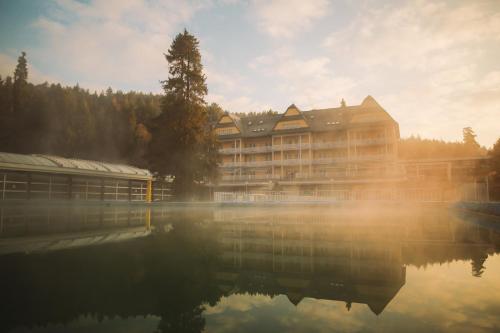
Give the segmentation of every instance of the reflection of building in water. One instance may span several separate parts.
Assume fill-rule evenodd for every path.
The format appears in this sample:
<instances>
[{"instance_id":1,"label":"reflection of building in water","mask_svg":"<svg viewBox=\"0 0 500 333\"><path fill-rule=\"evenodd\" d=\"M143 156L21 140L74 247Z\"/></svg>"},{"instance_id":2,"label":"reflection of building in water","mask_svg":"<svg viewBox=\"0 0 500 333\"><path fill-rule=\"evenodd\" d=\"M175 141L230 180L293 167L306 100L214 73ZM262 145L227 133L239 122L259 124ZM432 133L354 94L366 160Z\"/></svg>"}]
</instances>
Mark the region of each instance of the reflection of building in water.
<instances>
[{"instance_id":1,"label":"reflection of building in water","mask_svg":"<svg viewBox=\"0 0 500 333\"><path fill-rule=\"evenodd\" d=\"M0 206L0 254L20 252L47 251L122 241L129 239L146 236L150 233L150 208L138 206L108 206L38 205L20 205Z\"/></svg>"},{"instance_id":2,"label":"reflection of building in water","mask_svg":"<svg viewBox=\"0 0 500 333\"><path fill-rule=\"evenodd\" d=\"M329 224L314 224L305 229L303 225L292 224L256 223L221 223L221 243L223 251L222 257L223 267L218 276L221 288L227 291L263 292L272 295L285 293L292 303L297 304L306 297L344 301L349 309L352 302L367 304L374 313L379 314L391 300L405 283L405 268L402 263L401 247L399 243L381 243L379 239L370 239L360 240L354 237L350 229Z\"/></svg>"},{"instance_id":3,"label":"reflection of building in water","mask_svg":"<svg viewBox=\"0 0 500 333\"><path fill-rule=\"evenodd\" d=\"M454 260L472 260L472 275L481 276L484 262L489 255L497 252L500 245L500 238L497 232L465 223L442 209L423 208L410 214L406 210L386 212L382 210L368 214L354 214L348 209L324 210L314 214L309 210L296 210L292 208L285 211L222 210L216 213L220 231L219 241L223 250L221 257L223 266L218 274L221 288L227 293L238 292L263 293L271 295L286 294L292 303L297 304L305 297L345 301L349 309L351 302L367 304L374 313L380 314L405 282L406 270L405 265L423 266L428 264L448 262Z\"/></svg>"}]
</instances>

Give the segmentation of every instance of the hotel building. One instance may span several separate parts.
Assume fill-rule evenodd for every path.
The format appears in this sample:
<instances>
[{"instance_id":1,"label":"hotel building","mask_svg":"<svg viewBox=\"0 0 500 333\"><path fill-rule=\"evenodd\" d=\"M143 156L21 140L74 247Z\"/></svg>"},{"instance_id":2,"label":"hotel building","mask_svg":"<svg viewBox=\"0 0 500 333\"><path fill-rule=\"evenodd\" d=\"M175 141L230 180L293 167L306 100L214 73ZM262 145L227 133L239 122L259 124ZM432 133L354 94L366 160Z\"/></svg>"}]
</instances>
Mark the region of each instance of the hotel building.
<instances>
[{"instance_id":1,"label":"hotel building","mask_svg":"<svg viewBox=\"0 0 500 333\"><path fill-rule=\"evenodd\" d=\"M347 106L343 99L339 107L304 111L292 104L281 114L268 114L244 117L240 118L227 113L220 118L216 126L216 132L221 143L220 179L216 187L221 190L228 191L277 189L301 192L349 188L397 181L402 176L397 161L397 146L399 138L399 124L369 95L359 105Z\"/></svg>"}]
</instances>

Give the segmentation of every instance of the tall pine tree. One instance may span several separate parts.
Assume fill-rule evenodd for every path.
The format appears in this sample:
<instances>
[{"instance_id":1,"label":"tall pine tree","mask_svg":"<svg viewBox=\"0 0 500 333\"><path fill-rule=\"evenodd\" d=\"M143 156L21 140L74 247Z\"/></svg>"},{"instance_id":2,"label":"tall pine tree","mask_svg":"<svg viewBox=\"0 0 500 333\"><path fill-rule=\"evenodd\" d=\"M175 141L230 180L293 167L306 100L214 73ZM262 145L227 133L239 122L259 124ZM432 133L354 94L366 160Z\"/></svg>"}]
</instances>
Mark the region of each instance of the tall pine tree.
<instances>
[{"instance_id":1,"label":"tall pine tree","mask_svg":"<svg viewBox=\"0 0 500 333\"><path fill-rule=\"evenodd\" d=\"M177 35L171 45L165 57L169 65L169 78L162 82L165 93L161 103L162 112L155 120L151 129L152 139L150 143L148 155L151 169L159 175L164 176L168 175L174 177L174 190L177 196L184 199L193 192L198 184L216 176L217 162L217 143L215 134L209 124L204 97L207 93L207 89L197 39L185 30Z\"/></svg>"},{"instance_id":2,"label":"tall pine tree","mask_svg":"<svg viewBox=\"0 0 500 333\"><path fill-rule=\"evenodd\" d=\"M24 95L26 90L28 75L26 53L22 52L18 58L18 62L14 72L14 112L21 112L22 110L23 103L26 98Z\"/></svg>"}]
</instances>

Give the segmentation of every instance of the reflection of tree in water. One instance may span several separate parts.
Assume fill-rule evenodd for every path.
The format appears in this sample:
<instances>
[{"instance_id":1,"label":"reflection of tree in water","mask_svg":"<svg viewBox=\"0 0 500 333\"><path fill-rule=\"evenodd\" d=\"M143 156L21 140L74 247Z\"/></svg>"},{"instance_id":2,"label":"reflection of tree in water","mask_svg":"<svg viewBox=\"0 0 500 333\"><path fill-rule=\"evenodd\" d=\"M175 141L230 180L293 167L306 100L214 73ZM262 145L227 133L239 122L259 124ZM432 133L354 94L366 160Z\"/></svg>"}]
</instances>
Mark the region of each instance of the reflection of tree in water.
<instances>
[{"instance_id":1,"label":"reflection of tree in water","mask_svg":"<svg viewBox=\"0 0 500 333\"><path fill-rule=\"evenodd\" d=\"M194 308L181 313L174 312L165 313L162 317L156 331L158 333L171 333L184 332L188 333L203 332L205 325L205 319L201 316L204 309L201 305Z\"/></svg>"},{"instance_id":2,"label":"reflection of tree in water","mask_svg":"<svg viewBox=\"0 0 500 333\"><path fill-rule=\"evenodd\" d=\"M476 277L481 277L485 269L484 263L488 257L489 256L485 253L478 253L473 256L471 263L472 267L472 275Z\"/></svg>"}]
</instances>

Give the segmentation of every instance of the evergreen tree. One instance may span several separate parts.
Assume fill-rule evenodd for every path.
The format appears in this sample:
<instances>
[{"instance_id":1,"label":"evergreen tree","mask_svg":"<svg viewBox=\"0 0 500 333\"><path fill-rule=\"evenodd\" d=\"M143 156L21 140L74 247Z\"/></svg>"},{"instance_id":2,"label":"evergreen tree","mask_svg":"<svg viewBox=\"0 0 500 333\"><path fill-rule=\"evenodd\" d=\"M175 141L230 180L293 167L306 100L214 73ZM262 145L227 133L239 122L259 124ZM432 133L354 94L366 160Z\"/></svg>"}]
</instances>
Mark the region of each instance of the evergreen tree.
<instances>
[{"instance_id":1,"label":"evergreen tree","mask_svg":"<svg viewBox=\"0 0 500 333\"><path fill-rule=\"evenodd\" d=\"M481 146L477 143L476 138L477 136L471 127L467 127L463 128L463 143L469 147L478 149Z\"/></svg>"},{"instance_id":2,"label":"evergreen tree","mask_svg":"<svg viewBox=\"0 0 500 333\"><path fill-rule=\"evenodd\" d=\"M206 79L202 72L201 55L198 48L199 41L185 30L182 34L178 34L174 40L168 52L165 57L169 65L169 77L166 81L162 81L164 90L169 98L174 98L184 102L188 108L205 104L204 98L207 93Z\"/></svg>"},{"instance_id":3,"label":"evergreen tree","mask_svg":"<svg viewBox=\"0 0 500 333\"><path fill-rule=\"evenodd\" d=\"M215 134L208 122L208 116L204 99L207 92L207 88L202 70L201 57L198 47L198 40L184 29L184 32L177 35L171 45L165 57L169 65L169 78L162 82L165 93L161 103L162 112L154 121L151 129L152 139L150 143L148 155L151 169L158 174L164 176L169 175L174 177L174 191L179 197L184 198L195 189L195 185L215 177L217 162L217 142Z\"/></svg>"},{"instance_id":4,"label":"evergreen tree","mask_svg":"<svg viewBox=\"0 0 500 333\"><path fill-rule=\"evenodd\" d=\"M485 268L484 264L486 260L488 257L488 255L484 253L474 253L474 254L471 261L472 271L472 275L475 277L481 277L484 272Z\"/></svg>"},{"instance_id":5,"label":"evergreen tree","mask_svg":"<svg viewBox=\"0 0 500 333\"><path fill-rule=\"evenodd\" d=\"M12 78L9 76L2 80L0 78L0 151L10 151L12 134L14 133L13 122L14 124L13 109L13 103L12 99L13 93L13 85Z\"/></svg>"},{"instance_id":6,"label":"evergreen tree","mask_svg":"<svg viewBox=\"0 0 500 333\"><path fill-rule=\"evenodd\" d=\"M19 112L22 106L24 97L23 94L26 88L28 76L26 53L22 52L18 58L18 62L14 72L14 111Z\"/></svg>"}]
</instances>

